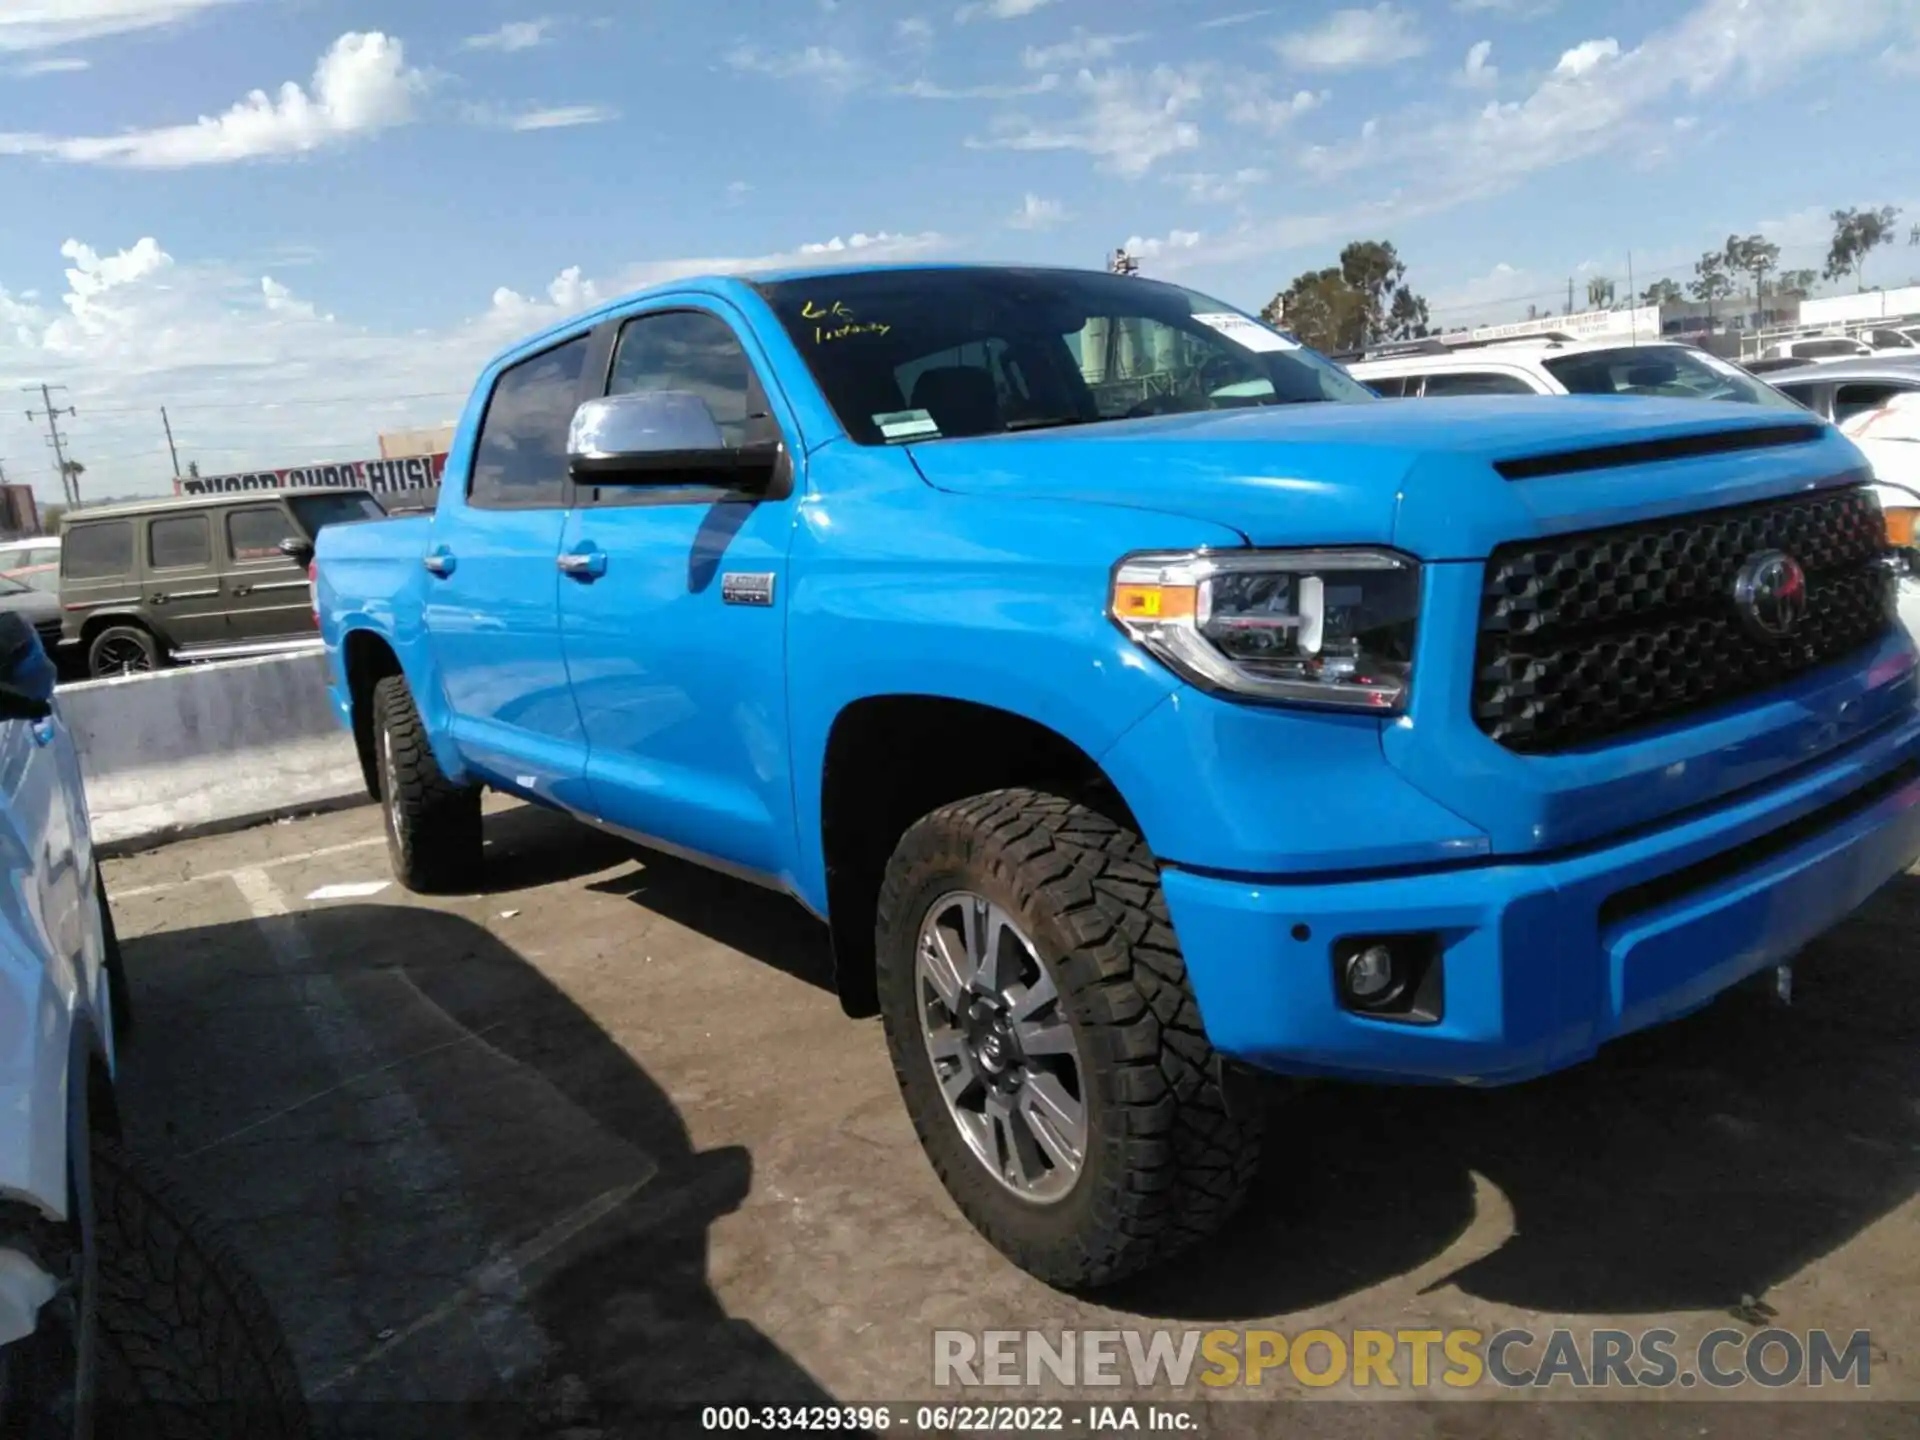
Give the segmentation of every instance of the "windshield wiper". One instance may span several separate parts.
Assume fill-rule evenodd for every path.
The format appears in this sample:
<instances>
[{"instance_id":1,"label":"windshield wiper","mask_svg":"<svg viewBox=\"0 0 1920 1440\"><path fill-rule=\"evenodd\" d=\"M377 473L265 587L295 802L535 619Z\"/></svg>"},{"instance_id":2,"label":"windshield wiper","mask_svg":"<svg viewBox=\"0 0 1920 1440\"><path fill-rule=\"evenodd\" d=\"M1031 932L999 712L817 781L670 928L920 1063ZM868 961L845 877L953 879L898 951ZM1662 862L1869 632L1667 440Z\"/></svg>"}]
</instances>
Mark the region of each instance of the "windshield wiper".
<instances>
[{"instance_id":1,"label":"windshield wiper","mask_svg":"<svg viewBox=\"0 0 1920 1440\"><path fill-rule=\"evenodd\" d=\"M1075 415L1067 416L1033 417L1015 419L1005 422L1004 429L1011 432L1063 427L1093 422L1086 417Z\"/></svg>"}]
</instances>

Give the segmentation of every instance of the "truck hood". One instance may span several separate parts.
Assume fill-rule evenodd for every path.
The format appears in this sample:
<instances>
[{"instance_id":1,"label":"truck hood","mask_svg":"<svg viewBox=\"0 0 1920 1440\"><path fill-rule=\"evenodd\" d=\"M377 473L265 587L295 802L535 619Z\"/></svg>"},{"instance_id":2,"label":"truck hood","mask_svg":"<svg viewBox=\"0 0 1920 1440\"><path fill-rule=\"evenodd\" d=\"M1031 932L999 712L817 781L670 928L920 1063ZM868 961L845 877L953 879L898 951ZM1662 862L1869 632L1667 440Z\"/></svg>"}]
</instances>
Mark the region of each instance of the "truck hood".
<instances>
[{"instance_id":1,"label":"truck hood","mask_svg":"<svg viewBox=\"0 0 1920 1440\"><path fill-rule=\"evenodd\" d=\"M1738 404L1611 397L1478 397L1449 400L1306 404L1201 412L1031 432L919 443L906 447L924 479L937 489L957 493L1074 501L1159 511L1226 525L1258 545L1389 544L1426 559L1477 559L1502 542L1742 502L1795 486L1860 478L1862 456L1843 436L1812 416Z\"/></svg>"}]
</instances>

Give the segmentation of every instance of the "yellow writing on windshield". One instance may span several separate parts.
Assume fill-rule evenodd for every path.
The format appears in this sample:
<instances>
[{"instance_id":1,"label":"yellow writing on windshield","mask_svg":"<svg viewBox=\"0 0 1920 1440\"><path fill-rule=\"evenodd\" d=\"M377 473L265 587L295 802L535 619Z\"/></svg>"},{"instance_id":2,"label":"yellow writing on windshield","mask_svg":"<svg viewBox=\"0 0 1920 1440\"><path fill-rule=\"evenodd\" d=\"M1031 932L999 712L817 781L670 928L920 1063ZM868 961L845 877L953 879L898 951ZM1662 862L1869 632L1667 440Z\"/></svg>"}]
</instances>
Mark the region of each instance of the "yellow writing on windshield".
<instances>
[{"instance_id":1,"label":"yellow writing on windshield","mask_svg":"<svg viewBox=\"0 0 1920 1440\"><path fill-rule=\"evenodd\" d=\"M860 335L884 336L891 331L891 325L880 322L863 322L848 324L832 328L815 326L815 340L817 344Z\"/></svg>"},{"instance_id":2,"label":"yellow writing on windshield","mask_svg":"<svg viewBox=\"0 0 1920 1440\"><path fill-rule=\"evenodd\" d=\"M810 320L822 320L830 317L843 320L851 320L855 318L852 311L841 302L835 301L824 307L813 301L809 300L803 303L801 317Z\"/></svg>"}]
</instances>

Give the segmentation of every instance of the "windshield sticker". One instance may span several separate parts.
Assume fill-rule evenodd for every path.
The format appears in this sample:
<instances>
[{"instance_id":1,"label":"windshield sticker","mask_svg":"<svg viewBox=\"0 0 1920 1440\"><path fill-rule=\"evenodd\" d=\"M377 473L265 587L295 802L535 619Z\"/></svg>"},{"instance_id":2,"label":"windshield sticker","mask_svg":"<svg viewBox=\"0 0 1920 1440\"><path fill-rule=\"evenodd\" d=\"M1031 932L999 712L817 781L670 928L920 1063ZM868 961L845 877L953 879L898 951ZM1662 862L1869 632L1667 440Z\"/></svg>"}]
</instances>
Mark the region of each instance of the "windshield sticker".
<instances>
[{"instance_id":1,"label":"windshield sticker","mask_svg":"<svg viewBox=\"0 0 1920 1440\"><path fill-rule=\"evenodd\" d=\"M916 438L938 438L941 432L929 412L923 409L875 414L873 419L884 439L893 440Z\"/></svg>"},{"instance_id":2,"label":"windshield sticker","mask_svg":"<svg viewBox=\"0 0 1920 1440\"><path fill-rule=\"evenodd\" d=\"M1212 329L1245 348L1257 352L1291 351L1300 348L1297 342L1245 316L1235 313L1197 313L1192 316L1193 320Z\"/></svg>"}]
</instances>

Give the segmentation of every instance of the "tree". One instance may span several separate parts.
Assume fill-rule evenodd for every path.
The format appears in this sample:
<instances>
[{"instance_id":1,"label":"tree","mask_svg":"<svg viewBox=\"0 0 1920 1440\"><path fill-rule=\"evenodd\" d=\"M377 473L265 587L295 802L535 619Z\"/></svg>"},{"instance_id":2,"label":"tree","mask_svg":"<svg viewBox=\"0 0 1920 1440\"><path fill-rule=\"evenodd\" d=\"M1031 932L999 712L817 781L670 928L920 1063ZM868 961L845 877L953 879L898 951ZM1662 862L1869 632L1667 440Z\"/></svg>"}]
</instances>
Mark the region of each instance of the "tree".
<instances>
[{"instance_id":1,"label":"tree","mask_svg":"<svg viewBox=\"0 0 1920 1440\"><path fill-rule=\"evenodd\" d=\"M1589 280L1587 287L1587 296L1589 307L1597 310L1611 307L1614 301L1615 293L1614 283L1610 280L1598 277Z\"/></svg>"},{"instance_id":2,"label":"tree","mask_svg":"<svg viewBox=\"0 0 1920 1440\"><path fill-rule=\"evenodd\" d=\"M1284 318L1285 326L1311 347L1332 352L1357 350L1382 340L1418 338L1430 333L1431 319L1427 302L1405 284L1405 266L1390 242L1355 241L1341 250L1338 266L1303 273L1261 311L1264 318Z\"/></svg>"},{"instance_id":3,"label":"tree","mask_svg":"<svg viewBox=\"0 0 1920 1440\"><path fill-rule=\"evenodd\" d=\"M1755 308L1761 310L1765 287L1765 276L1777 267L1780 253L1780 247L1757 233L1743 237L1729 235L1723 254L1728 271L1752 276Z\"/></svg>"},{"instance_id":4,"label":"tree","mask_svg":"<svg viewBox=\"0 0 1920 1440\"><path fill-rule=\"evenodd\" d=\"M1850 207L1830 212L1835 228L1823 274L1828 280L1838 280L1852 273L1858 287L1864 289L1863 265L1871 251L1893 239L1895 221L1899 213L1897 207L1861 210Z\"/></svg>"},{"instance_id":5,"label":"tree","mask_svg":"<svg viewBox=\"0 0 1920 1440\"><path fill-rule=\"evenodd\" d=\"M1708 312L1707 317L1710 328L1714 318L1714 302L1732 293L1735 284L1728 272L1724 254L1720 251L1707 251L1695 264L1695 280L1689 283L1688 289L1695 299L1705 302Z\"/></svg>"},{"instance_id":6,"label":"tree","mask_svg":"<svg viewBox=\"0 0 1920 1440\"><path fill-rule=\"evenodd\" d=\"M1775 291L1778 295L1804 299L1809 296L1819 277L1817 272L1811 269L1802 268L1782 271L1776 276Z\"/></svg>"},{"instance_id":7,"label":"tree","mask_svg":"<svg viewBox=\"0 0 1920 1440\"><path fill-rule=\"evenodd\" d=\"M189 461L187 469L188 478L200 478L200 470L197 461Z\"/></svg>"},{"instance_id":8,"label":"tree","mask_svg":"<svg viewBox=\"0 0 1920 1440\"><path fill-rule=\"evenodd\" d=\"M1675 281L1669 278L1664 278L1654 282L1642 293L1641 300L1644 305L1653 306L1680 304L1684 298L1681 286Z\"/></svg>"}]
</instances>

